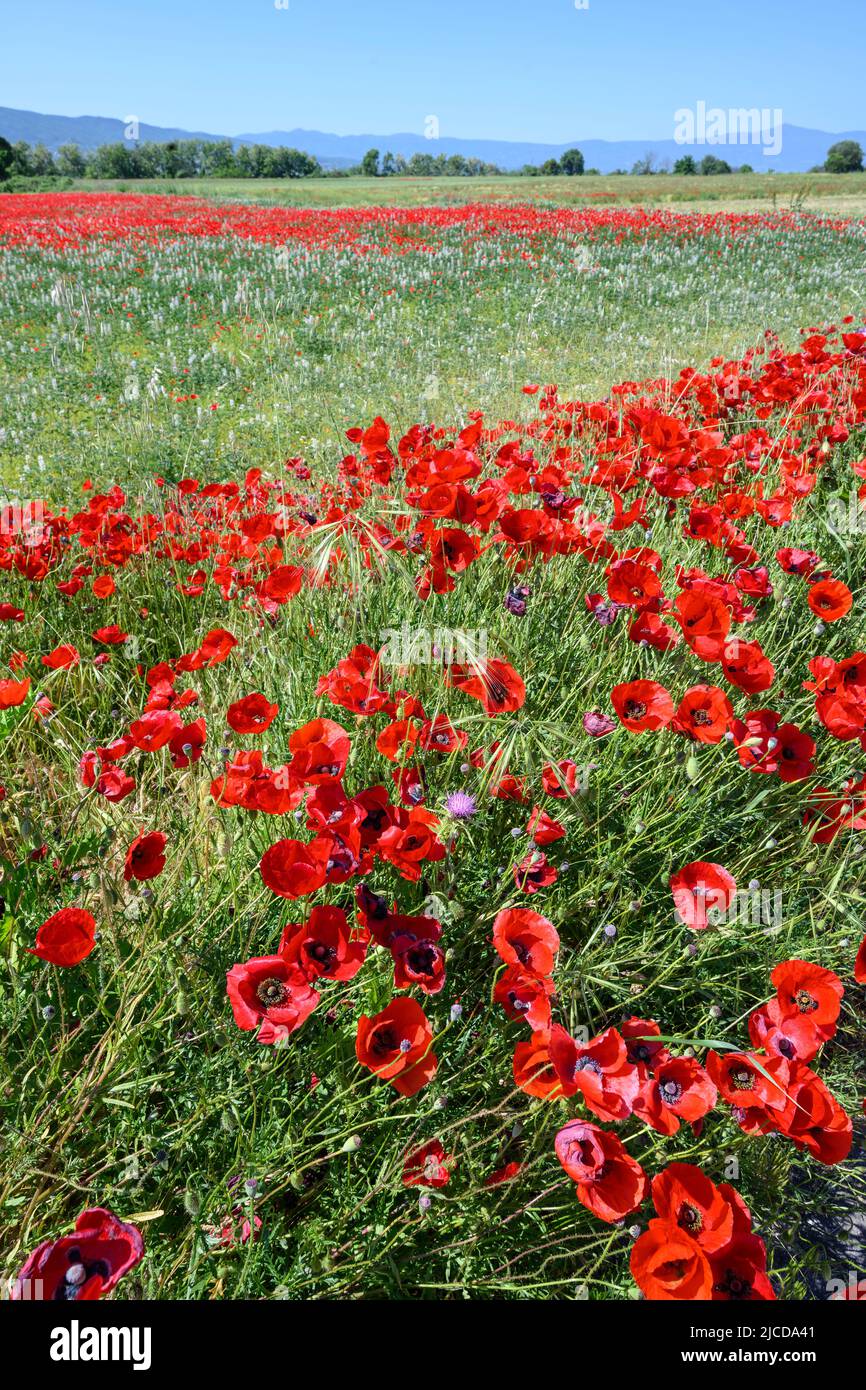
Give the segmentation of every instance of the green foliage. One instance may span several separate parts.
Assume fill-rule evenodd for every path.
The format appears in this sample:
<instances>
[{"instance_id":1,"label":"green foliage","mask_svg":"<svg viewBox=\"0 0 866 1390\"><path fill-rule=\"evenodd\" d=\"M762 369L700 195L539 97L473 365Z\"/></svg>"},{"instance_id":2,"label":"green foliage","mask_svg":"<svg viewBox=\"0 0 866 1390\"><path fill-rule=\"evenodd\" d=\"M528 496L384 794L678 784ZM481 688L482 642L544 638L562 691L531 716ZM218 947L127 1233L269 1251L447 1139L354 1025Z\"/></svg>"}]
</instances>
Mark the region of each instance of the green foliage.
<instances>
[{"instance_id":1,"label":"green foliage","mask_svg":"<svg viewBox=\"0 0 866 1390\"><path fill-rule=\"evenodd\" d=\"M824 167L826 172L833 173L846 173L862 171L864 158L862 146L856 140L844 140L834 144L828 151Z\"/></svg>"}]
</instances>

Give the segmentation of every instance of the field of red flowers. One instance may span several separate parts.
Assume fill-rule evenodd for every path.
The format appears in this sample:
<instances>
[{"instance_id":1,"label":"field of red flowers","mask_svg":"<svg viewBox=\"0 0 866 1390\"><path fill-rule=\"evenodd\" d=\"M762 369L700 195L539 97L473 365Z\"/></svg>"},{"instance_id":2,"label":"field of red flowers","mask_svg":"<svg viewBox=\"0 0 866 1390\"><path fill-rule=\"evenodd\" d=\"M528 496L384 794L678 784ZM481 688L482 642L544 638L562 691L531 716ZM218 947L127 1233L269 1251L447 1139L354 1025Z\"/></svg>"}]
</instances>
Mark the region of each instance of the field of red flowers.
<instances>
[{"instance_id":1,"label":"field of red flowers","mask_svg":"<svg viewBox=\"0 0 866 1390\"><path fill-rule=\"evenodd\" d=\"M442 394L342 424L340 366L306 382L332 424L307 459L285 414L278 431L244 411L244 355L310 329L299 306L348 282L372 319L411 292L439 317L460 299L543 294L552 331L574 334L588 276L650 313L676 267L714 261L720 304L741 303L743 265L778 255L827 292L827 267L863 257L862 228L785 213L703 217L637 209L465 208L302 211L144 197L32 195L0 199L0 273L9 289L0 655L3 1090L2 1273L48 1298L149 1297L544 1297L724 1301L856 1296L866 1277L863 1097L866 865L866 327L849 312L822 317L785 341L768 330L742 353L617 383L589 398L556 388L557 362L514 387L509 418L481 407L445 419ZM255 295L271 274L303 286L292 309ZM33 378L69 417L27 419ZM385 321L385 340L399 356L408 319ZM174 375L147 360L165 347ZM231 400L216 382L236 369ZM11 444L28 460L14 477Z\"/></svg>"}]
</instances>

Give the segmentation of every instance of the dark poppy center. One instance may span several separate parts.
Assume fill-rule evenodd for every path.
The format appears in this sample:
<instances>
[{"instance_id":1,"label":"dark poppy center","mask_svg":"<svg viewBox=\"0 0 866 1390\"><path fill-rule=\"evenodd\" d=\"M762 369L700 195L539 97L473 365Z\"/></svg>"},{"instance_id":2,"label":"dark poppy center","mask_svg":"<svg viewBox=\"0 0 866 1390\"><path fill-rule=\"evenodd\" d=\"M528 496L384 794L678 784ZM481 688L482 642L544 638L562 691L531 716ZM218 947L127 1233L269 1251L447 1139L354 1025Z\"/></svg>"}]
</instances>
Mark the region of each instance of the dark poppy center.
<instances>
[{"instance_id":1,"label":"dark poppy center","mask_svg":"<svg viewBox=\"0 0 866 1390\"><path fill-rule=\"evenodd\" d=\"M407 962L413 974L430 976L434 973L437 957L436 949L429 943L423 942L410 949L407 955Z\"/></svg>"},{"instance_id":2,"label":"dark poppy center","mask_svg":"<svg viewBox=\"0 0 866 1390\"><path fill-rule=\"evenodd\" d=\"M307 945L307 952L311 959L320 965L330 967L336 959L337 953L334 947L326 943L318 941Z\"/></svg>"},{"instance_id":3,"label":"dark poppy center","mask_svg":"<svg viewBox=\"0 0 866 1390\"><path fill-rule=\"evenodd\" d=\"M631 699L626 701L625 710L627 717L634 719L642 718L646 713L647 708L645 703Z\"/></svg>"},{"instance_id":4,"label":"dark poppy center","mask_svg":"<svg viewBox=\"0 0 866 1390\"><path fill-rule=\"evenodd\" d=\"M750 1298L752 1291L752 1284L747 1280L736 1274L732 1270L727 1270L723 1281L715 1286L717 1291L727 1295L730 1299L739 1300Z\"/></svg>"},{"instance_id":5,"label":"dark poppy center","mask_svg":"<svg viewBox=\"0 0 866 1390\"><path fill-rule=\"evenodd\" d=\"M264 980L259 984L256 993L259 1000L266 1009L279 1006L285 1002L289 996L289 992L285 984L278 979L273 977Z\"/></svg>"},{"instance_id":6,"label":"dark poppy center","mask_svg":"<svg viewBox=\"0 0 866 1390\"><path fill-rule=\"evenodd\" d=\"M754 1076L752 1072L745 1068L741 1067L731 1071L730 1076L730 1081L735 1090L750 1090L754 1089Z\"/></svg>"},{"instance_id":7,"label":"dark poppy center","mask_svg":"<svg viewBox=\"0 0 866 1390\"><path fill-rule=\"evenodd\" d=\"M800 1013L808 1013L813 1011L818 1008L818 1001L804 989L800 989L794 997L794 1000Z\"/></svg>"},{"instance_id":8,"label":"dark poppy center","mask_svg":"<svg viewBox=\"0 0 866 1390\"><path fill-rule=\"evenodd\" d=\"M698 1209L685 1202L678 1212L678 1223L682 1228L691 1233L699 1232L703 1227L703 1220L702 1215Z\"/></svg>"},{"instance_id":9,"label":"dark poppy center","mask_svg":"<svg viewBox=\"0 0 866 1390\"><path fill-rule=\"evenodd\" d=\"M387 1026L378 1030L373 1036L371 1044L373 1053L377 1056L382 1057L395 1052L399 1050L400 1043L393 1028Z\"/></svg>"},{"instance_id":10,"label":"dark poppy center","mask_svg":"<svg viewBox=\"0 0 866 1390\"><path fill-rule=\"evenodd\" d=\"M597 1075L601 1075L601 1068L598 1062L594 1059L590 1057L582 1057L578 1059L575 1068L575 1073L583 1071L589 1071Z\"/></svg>"},{"instance_id":11,"label":"dark poppy center","mask_svg":"<svg viewBox=\"0 0 866 1390\"><path fill-rule=\"evenodd\" d=\"M53 1295L53 1301L73 1301L78 1299L87 1281L96 1276L106 1282L110 1276L110 1269L106 1261L101 1259L90 1261L85 1260L79 1247L74 1247L67 1252L68 1266L62 1280L58 1285Z\"/></svg>"}]
</instances>

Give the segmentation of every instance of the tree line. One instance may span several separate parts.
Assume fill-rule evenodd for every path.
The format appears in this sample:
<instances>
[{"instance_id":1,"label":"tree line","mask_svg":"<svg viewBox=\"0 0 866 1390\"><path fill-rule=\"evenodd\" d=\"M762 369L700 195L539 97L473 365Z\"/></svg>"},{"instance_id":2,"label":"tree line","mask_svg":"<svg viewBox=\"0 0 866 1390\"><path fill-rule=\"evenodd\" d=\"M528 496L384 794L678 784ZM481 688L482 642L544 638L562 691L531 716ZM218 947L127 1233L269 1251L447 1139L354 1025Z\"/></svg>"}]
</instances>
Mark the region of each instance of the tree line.
<instances>
[{"instance_id":1,"label":"tree line","mask_svg":"<svg viewBox=\"0 0 866 1390\"><path fill-rule=\"evenodd\" d=\"M598 169L585 170L583 153L576 147L539 165L526 164L518 171L507 171L494 164L459 154L414 153L409 159L390 151L368 150L359 163L349 168L326 169L311 154L292 148L256 144L233 146L230 141L183 140L166 142L108 143L86 153L76 144L65 144L53 152L43 144L32 146L22 140L12 144L0 135L0 182L21 178L109 179L114 180L207 178L272 179L358 175L370 177L418 177L543 176L599 175ZM865 154L857 141L843 140L830 147L824 164L809 172L838 173L862 171ZM690 155L681 156L672 166L674 175L716 175L755 172L747 163L735 169L723 158L708 153L698 162ZM652 151L634 164L629 172L638 176L670 172L667 162L658 168ZM612 175L625 175L626 169L614 169Z\"/></svg>"},{"instance_id":2,"label":"tree line","mask_svg":"<svg viewBox=\"0 0 866 1390\"><path fill-rule=\"evenodd\" d=\"M0 181L23 178L109 179L113 180L211 178L254 178L271 179L360 175L371 177L471 177L505 175L508 171L482 159L455 154L414 153L410 158L371 148L355 166L326 170L315 157L296 149L255 144L233 147L232 142L191 140L164 142L107 143L92 151L84 151L76 144L63 144L53 153L44 143L33 146L22 140L12 145L0 135ZM539 167L527 165L520 174L583 174L584 156L576 149Z\"/></svg>"},{"instance_id":3,"label":"tree line","mask_svg":"<svg viewBox=\"0 0 866 1390\"><path fill-rule=\"evenodd\" d=\"M127 144L120 142L105 144L92 151L83 152L77 144L64 144L53 153L43 144L32 146L23 141L11 144L0 136L0 178L31 177L50 177L112 179L167 178L294 178L320 175L324 172L318 160L306 153L292 148L261 145L240 145L236 150L229 141L206 141L192 140Z\"/></svg>"}]
</instances>

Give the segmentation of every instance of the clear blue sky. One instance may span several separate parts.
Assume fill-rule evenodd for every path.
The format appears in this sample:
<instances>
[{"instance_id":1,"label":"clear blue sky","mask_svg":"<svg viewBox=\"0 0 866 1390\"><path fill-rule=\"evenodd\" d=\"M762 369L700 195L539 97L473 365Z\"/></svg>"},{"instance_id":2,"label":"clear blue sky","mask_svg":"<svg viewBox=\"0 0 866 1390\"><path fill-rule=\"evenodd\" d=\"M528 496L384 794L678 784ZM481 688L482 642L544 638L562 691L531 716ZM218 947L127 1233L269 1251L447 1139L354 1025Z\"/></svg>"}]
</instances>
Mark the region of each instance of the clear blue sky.
<instances>
[{"instance_id":1,"label":"clear blue sky","mask_svg":"<svg viewBox=\"0 0 866 1390\"><path fill-rule=\"evenodd\" d=\"M588 10L576 10L574 0L289 0L289 9L276 9L273 0L13 0L4 6L0 43L0 105L67 115L136 116L149 123L230 134L305 127L345 134L419 131L431 113L439 118L441 135L561 142L573 138L660 138L671 134L674 111L703 99L711 106L783 108L785 121L833 132L865 128L866 0L589 0Z\"/></svg>"}]
</instances>

